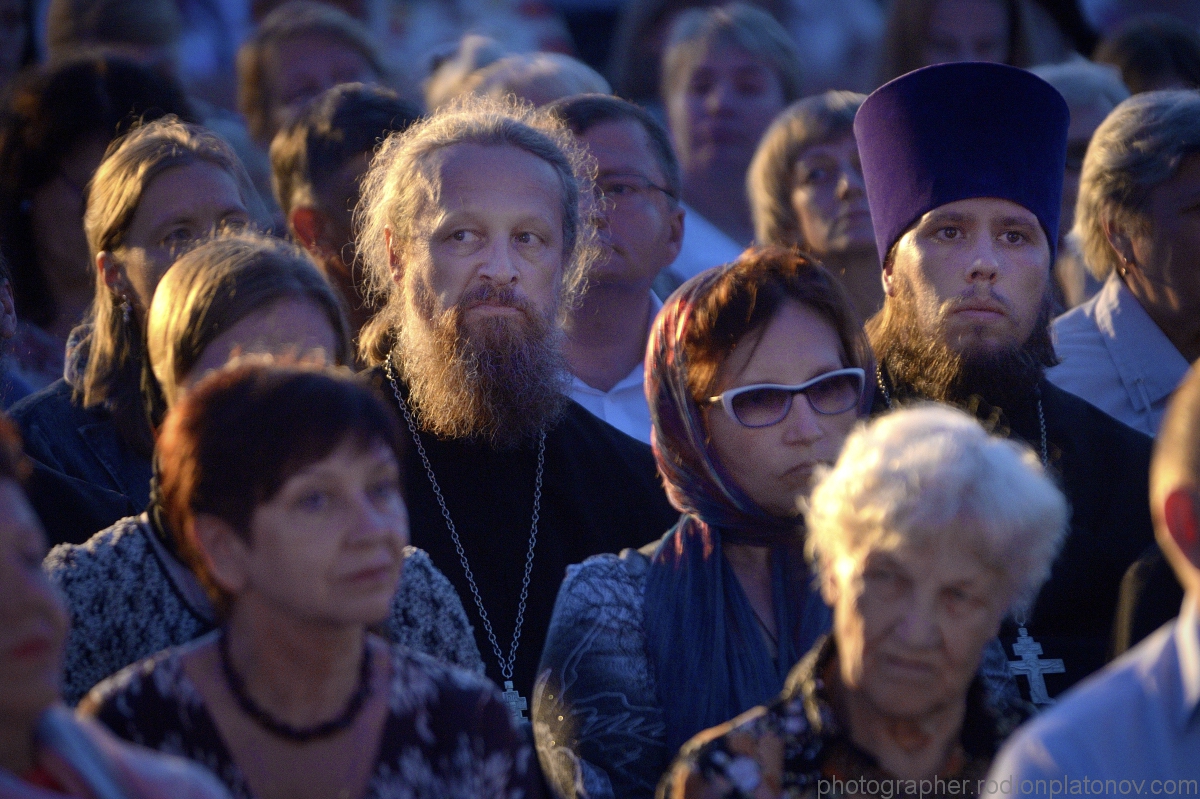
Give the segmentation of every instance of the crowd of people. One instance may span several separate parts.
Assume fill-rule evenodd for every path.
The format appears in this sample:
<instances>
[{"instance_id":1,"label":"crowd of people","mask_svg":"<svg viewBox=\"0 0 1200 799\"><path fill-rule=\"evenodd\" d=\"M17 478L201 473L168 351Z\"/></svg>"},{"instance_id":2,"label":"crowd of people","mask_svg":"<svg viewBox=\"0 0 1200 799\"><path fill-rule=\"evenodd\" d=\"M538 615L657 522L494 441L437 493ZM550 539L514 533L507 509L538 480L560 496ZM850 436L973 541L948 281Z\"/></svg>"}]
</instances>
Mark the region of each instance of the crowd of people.
<instances>
[{"instance_id":1,"label":"crowd of people","mask_svg":"<svg viewBox=\"0 0 1200 799\"><path fill-rule=\"evenodd\" d=\"M1105 795L1200 794L1200 369L1200 77L1200 17L1187 2L1142 15L1127 0L847 0L846 4L630 1L614 16L610 60L574 58L597 33L529 3L133 0L0 0L0 669L0 796L579 799Z\"/></svg>"}]
</instances>

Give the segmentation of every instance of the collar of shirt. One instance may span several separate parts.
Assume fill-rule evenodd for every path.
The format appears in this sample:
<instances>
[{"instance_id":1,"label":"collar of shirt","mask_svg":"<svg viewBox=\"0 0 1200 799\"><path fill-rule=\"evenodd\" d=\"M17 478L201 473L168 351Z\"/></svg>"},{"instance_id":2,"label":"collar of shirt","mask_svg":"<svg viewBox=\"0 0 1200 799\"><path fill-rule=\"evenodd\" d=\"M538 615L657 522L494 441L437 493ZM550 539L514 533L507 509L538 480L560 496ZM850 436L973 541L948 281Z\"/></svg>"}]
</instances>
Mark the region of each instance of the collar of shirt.
<instances>
[{"instance_id":1,"label":"collar of shirt","mask_svg":"<svg viewBox=\"0 0 1200 799\"><path fill-rule=\"evenodd\" d=\"M618 394L635 387L640 390L644 380L644 357L631 371L627 376L623 378L607 392L602 391L589 385L573 374L570 375L571 383L570 393L578 393L601 397ZM659 312L663 308L663 303L654 293L650 292L651 313L647 331L648 335Z\"/></svg>"},{"instance_id":2,"label":"collar of shirt","mask_svg":"<svg viewBox=\"0 0 1200 799\"><path fill-rule=\"evenodd\" d=\"M1141 401L1147 406L1138 410L1148 411L1154 403L1164 400L1173 392L1189 368L1188 362L1165 335L1114 271L1109 277L1096 298L1094 317L1122 382L1135 406Z\"/></svg>"},{"instance_id":3,"label":"collar of shirt","mask_svg":"<svg viewBox=\"0 0 1200 799\"><path fill-rule=\"evenodd\" d=\"M1200 609L1200 595L1189 593L1185 597L1183 605L1175 626L1175 636L1179 662L1183 704L1179 716L1180 729L1186 731L1189 726L1200 721Z\"/></svg>"}]
</instances>

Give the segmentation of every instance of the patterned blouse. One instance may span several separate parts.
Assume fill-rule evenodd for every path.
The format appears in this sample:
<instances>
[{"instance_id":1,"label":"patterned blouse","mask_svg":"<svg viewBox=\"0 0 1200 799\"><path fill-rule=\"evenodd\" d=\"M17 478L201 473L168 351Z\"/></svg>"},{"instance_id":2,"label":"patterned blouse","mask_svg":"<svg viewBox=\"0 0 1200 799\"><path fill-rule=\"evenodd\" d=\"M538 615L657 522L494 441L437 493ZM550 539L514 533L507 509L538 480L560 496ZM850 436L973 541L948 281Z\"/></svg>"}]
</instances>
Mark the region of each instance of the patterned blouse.
<instances>
[{"instance_id":1,"label":"patterned blouse","mask_svg":"<svg viewBox=\"0 0 1200 799\"><path fill-rule=\"evenodd\" d=\"M532 746L515 727L496 687L483 676L444 663L394 644L389 707L376 760L363 799L541 799L541 780ZM194 683L184 673L183 654L212 640L211 634L185 647L173 648L134 664L96 686L80 708L125 740L200 763L217 776L234 799L252 799L253 795L242 772L225 745Z\"/></svg>"},{"instance_id":2,"label":"patterned blouse","mask_svg":"<svg viewBox=\"0 0 1200 799\"><path fill-rule=\"evenodd\" d=\"M686 744L658 787L658 796L679 799L718 797L733 799L803 798L840 799L847 796L883 796L963 797L975 796L1002 741L1031 714L1032 708L1022 701L987 690L985 680L978 675L968 690L967 707L959 742L945 770L927 784L896 779L878 765L873 757L854 744L835 716L826 685L837 669L834 641L828 637L795 666L780 697L768 706L755 708L728 723L701 733Z\"/></svg>"}]
</instances>

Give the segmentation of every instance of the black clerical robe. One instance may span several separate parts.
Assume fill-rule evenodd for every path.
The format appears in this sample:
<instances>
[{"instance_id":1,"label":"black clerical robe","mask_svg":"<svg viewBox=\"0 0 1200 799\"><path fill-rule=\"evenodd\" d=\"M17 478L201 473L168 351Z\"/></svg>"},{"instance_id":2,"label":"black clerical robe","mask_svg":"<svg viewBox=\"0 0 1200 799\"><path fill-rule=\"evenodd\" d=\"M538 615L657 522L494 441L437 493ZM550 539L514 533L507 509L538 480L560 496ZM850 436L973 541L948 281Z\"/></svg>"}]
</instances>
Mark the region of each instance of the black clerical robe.
<instances>
[{"instance_id":1,"label":"black clerical robe","mask_svg":"<svg viewBox=\"0 0 1200 799\"><path fill-rule=\"evenodd\" d=\"M650 448L597 418L571 400L562 419L547 435L538 535L513 681L521 695L530 697L556 596L567 567L595 554L613 553L660 538L680 517L666 499ZM509 656L530 537L534 499L537 441L512 450L498 450L478 440L440 440L422 431L421 439L468 559L481 598L505 658ZM503 678L446 523L382 367L366 373L397 411L408 447L405 479L412 545L423 548L456 588L474 628L475 637L490 679L501 685Z\"/></svg>"},{"instance_id":2,"label":"black clerical robe","mask_svg":"<svg viewBox=\"0 0 1200 799\"><path fill-rule=\"evenodd\" d=\"M1051 698L1104 665L1107 660L1119 592L1124 573L1154 539L1147 486L1152 440L1086 402L1043 379L1039 384L1046 425L1050 471L1070 504L1070 530L1047 583L1043 586L1025 626L1030 636L1042 647L1041 660L1062 659L1066 673L1046 673L1043 678ZM1015 435L1040 454L1041 436L1036 401L1032 399L1025 407L1004 409L976 408L979 418L996 422L994 432ZM1009 619L1002 626L1001 639L1012 660L1022 660L1014 651L1019 628ZM910 402L918 398L902 386L888 388L895 402ZM886 400L877 392L874 411L887 411ZM1019 676L1017 682L1028 697L1028 682ZM891 387L885 368L881 373Z\"/></svg>"}]
</instances>

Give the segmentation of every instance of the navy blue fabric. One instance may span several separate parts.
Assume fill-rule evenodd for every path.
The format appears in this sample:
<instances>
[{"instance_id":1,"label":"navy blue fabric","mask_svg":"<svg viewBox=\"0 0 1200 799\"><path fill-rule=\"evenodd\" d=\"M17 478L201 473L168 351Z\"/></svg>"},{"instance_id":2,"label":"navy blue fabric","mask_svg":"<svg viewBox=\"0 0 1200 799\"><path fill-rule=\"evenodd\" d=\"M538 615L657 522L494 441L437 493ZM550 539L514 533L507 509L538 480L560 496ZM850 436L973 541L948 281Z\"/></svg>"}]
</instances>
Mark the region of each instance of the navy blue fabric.
<instances>
[{"instance_id":1,"label":"navy blue fabric","mask_svg":"<svg viewBox=\"0 0 1200 799\"><path fill-rule=\"evenodd\" d=\"M998 64L960 63L926 67L896 78L873 92L857 111L854 129L881 262L898 238L924 214L940 206L960 200L981 197L1003 198L1025 207L1037 216L1046 234L1053 258L1057 244L1069 111L1064 98L1046 82L1025 70Z\"/></svg>"},{"instance_id":2,"label":"navy blue fabric","mask_svg":"<svg viewBox=\"0 0 1200 799\"><path fill-rule=\"evenodd\" d=\"M722 554L720 533L685 515L675 529L664 539L652 561L645 588L645 621L648 655L654 671L659 702L663 708L668 751L674 752L699 731L727 721L752 707L766 703L780 693L790 668L831 628L832 616L804 565L799 546L777 546L772 549L772 582L776 629L780 632L776 659L771 657L753 610L728 560Z\"/></svg>"}]
</instances>

